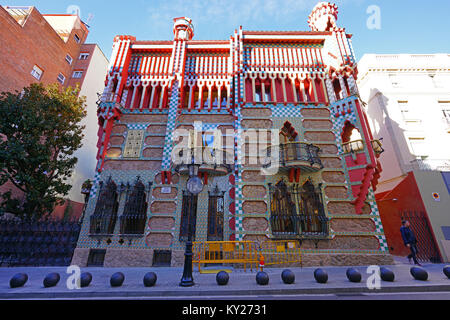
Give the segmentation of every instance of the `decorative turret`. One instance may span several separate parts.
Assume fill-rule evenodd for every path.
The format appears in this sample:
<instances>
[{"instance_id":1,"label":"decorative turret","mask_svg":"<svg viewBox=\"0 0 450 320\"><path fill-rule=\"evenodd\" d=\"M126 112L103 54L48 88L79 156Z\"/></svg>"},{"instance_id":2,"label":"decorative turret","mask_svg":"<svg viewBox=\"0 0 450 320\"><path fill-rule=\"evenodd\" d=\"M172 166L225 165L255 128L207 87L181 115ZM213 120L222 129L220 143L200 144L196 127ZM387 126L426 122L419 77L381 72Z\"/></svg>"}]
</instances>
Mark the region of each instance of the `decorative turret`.
<instances>
[{"instance_id":1,"label":"decorative turret","mask_svg":"<svg viewBox=\"0 0 450 320\"><path fill-rule=\"evenodd\" d=\"M194 27L190 18L186 17L180 17L174 19L174 26L173 30L174 34L174 39L187 40L191 40L194 36Z\"/></svg>"},{"instance_id":2,"label":"decorative turret","mask_svg":"<svg viewBox=\"0 0 450 320\"><path fill-rule=\"evenodd\" d=\"M319 2L314 8L311 13L309 17L308 23L312 31L324 32L325 31L330 31L337 27L336 22L338 18L338 7L334 4L327 2Z\"/></svg>"}]
</instances>

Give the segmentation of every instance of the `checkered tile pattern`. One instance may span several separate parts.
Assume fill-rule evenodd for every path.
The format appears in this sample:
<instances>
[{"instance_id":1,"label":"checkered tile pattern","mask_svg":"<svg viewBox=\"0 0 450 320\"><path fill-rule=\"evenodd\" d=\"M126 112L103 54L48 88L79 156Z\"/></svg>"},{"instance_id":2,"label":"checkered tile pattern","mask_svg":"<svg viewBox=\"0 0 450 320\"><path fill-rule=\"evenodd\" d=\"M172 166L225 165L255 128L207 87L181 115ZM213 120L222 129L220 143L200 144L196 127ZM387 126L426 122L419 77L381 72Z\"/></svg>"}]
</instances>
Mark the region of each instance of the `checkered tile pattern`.
<instances>
[{"instance_id":1,"label":"checkered tile pattern","mask_svg":"<svg viewBox=\"0 0 450 320\"><path fill-rule=\"evenodd\" d=\"M90 199L92 199L96 197L99 184L100 180L100 175L102 175L98 172L96 172L92 186L90 193Z\"/></svg>"},{"instance_id":2,"label":"checkered tile pattern","mask_svg":"<svg viewBox=\"0 0 450 320\"><path fill-rule=\"evenodd\" d=\"M299 106L287 105L288 106L280 105L276 105L272 107L272 117L301 117L301 109Z\"/></svg>"},{"instance_id":3,"label":"checkered tile pattern","mask_svg":"<svg viewBox=\"0 0 450 320\"><path fill-rule=\"evenodd\" d=\"M149 125L147 124L138 124L134 123L132 124L127 124L128 131L129 130L145 130L147 129Z\"/></svg>"},{"instance_id":4,"label":"checkered tile pattern","mask_svg":"<svg viewBox=\"0 0 450 320\"><path fill-rule=\"evenodd\" d=\"M169 170L171 165L171 155L173 148L173 133L175 129L176 124L177 112L179 98L179 94L178 81L174 81L172 88L172 92L169 104L169 114L168 118L167 125L165 140L165 145L163 154L162 169L165 170Z\"/></svg>"},{"instance_id":5,"label":"checkered tile pattern","mask_svg":"<svg viewBox=\"0 0 450 320\"><path fill-rule=\"evenodd\" d=\"M326 87L329 99L331 104L332 104L336 102L336 98L332 83L333 82L329 79L326 79L325 84L326 82Z\"/></svg>"}]
</instances>

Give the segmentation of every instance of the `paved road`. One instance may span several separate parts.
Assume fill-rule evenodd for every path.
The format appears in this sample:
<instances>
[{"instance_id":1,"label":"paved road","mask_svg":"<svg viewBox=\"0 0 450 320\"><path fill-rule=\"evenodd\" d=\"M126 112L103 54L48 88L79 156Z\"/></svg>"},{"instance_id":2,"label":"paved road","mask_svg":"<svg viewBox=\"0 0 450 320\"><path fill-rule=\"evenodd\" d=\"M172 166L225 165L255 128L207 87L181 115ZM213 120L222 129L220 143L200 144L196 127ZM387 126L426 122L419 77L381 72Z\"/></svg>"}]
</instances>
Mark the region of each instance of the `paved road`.
<instances>
[{"instance_id":1,"label":"paved road","mask_svg":"<svg viewBox=\"0 0 450 320\"><path fill-rule=\"evenodd\" d=\"M294 285L285 285L281 280L280 276L283 269L266 269L270 277L270 282L268 286L258 286L255 281L255 273L237 271L230 274L230 283L224 287L218 287L215 280L215 274L204 274L194 273L196 285L190 288L180 288L179 283L182 272L182 268L118 268L114 269L100 268L83 268L81 272L90 271L93 276L93 282L89 287L78 290L69 290L66 285L69 276L66 272L66 268L0 268L0 299L143 299L177 300L182 299L245 299L271 299L275 300L298 299L398 299L449 299L450 291L450 280L442 272L443 265L426 265L425 269L429 272L429 281L415 281L410 274L410 265L401 264L389 267L395 272L395 282L381 282L382 292L375 294L367 288L366 280L371 276L367 272L367 267L355 267L361 272L363 279L360 283L350 283L345 274L347 267L322 267L329 273L329 280L327 284L317 284L313 277L314 268L291 268L297 277ZM26 272L29 276L29 280L23 288L9 289L9 279L17 272ZM61 282L55 288L43 288L42 281L46 274L57 271L61 276ZM111 288L109 282L110 276L119 270L125 274L125 284L119 288ZM157 272L158 278L157 285L152 288L145 288L142 282L143 276L150 271ZM428 292L439 292L434 295ZM407 295L401 294L408 291ZM423 292L416 294L412 292Z\"/></svg>"},{"instance_id":2,"label":"paved road","mask_svg":"<svg viewBox=\"0 0 450 320\"><path fill-rule=\"evenodd\" d=\"M371 294L367 293L343 294L311 294L289 295L256 295L242 296L238 295L232 296L215 296L212 300L223 301L268 301L266 300L274 301L281 300L285 301L308 300L420 300L450 300L450 292L406 292L404 293L387 293ZM173 297L114 297L113 300L138 300L171 301L190 301L194 300L201 301L210 301L212 297L196 296L175 296ZM83 298L79 300L111 300L111 297L96 297L94 298ZM57 299L55 300L73 300L73 298ZM20 300L38 300L36 299L17 299Z\"/></svg>"}]
</instances>

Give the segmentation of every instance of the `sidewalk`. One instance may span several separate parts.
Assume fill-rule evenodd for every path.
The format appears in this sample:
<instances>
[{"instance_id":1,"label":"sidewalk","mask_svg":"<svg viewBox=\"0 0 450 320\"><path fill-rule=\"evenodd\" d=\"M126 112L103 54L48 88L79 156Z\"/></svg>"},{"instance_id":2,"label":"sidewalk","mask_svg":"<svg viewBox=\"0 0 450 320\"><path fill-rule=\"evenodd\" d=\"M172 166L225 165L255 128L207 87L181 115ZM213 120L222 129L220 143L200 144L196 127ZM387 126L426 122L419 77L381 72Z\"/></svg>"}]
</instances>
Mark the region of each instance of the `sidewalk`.
<instances>
[{"instance_id":1,"label":"sidewalk","mask_svg":"<svg viewBox=\"0 0 450 320\"><path fill-rule=\"evenodd\" d=\"M47 299L58 298L65 299L163 297L192 296L210 297L219 296L250 296L308 294L376 293L397 292L450 292L450 281L442 271L444 264L425 264L424 268L428 271L429 276L428 281L416 281L410 274L411 265L398 263L389 267L395 274L395 282L381 282L381 290L369 290L366 285L366 280L371 275L366 273L367 267L355 267L362 273L362 283L350 283L346 277L346 271L348 267L321 267L328 272L329 279L327 284L318 284L313 277L313 273L316 268L291 268L297 278L293 285L285 285L281 279L281 274L284 269L265 268L271 279L268 286L257 286L255 279L256 272L236 270L230 274L230 280L228 286L217 286L215 279L215 274L200 274L194 271L195 286L188 288L178 287L182 274L182 268L82 268L81 272L90 272L93 276L93 281L89 287L78 290L68 290L65 284L69 276L66 272L66 268L0 268L0 299ZM18 272L25 272L30 277L24 287L13 289L9 288L9 279ZM62 278L55 288L44 288L42 282L46 275L51 272L59 272ZM125 281L122 287L116 288L110 287L109 280L111 275L119 271L124 273ZM158 279L156 286L149 288L144 287L143 282L144 275L151 271L156 272Z\"/></svg>"}]
</instances>

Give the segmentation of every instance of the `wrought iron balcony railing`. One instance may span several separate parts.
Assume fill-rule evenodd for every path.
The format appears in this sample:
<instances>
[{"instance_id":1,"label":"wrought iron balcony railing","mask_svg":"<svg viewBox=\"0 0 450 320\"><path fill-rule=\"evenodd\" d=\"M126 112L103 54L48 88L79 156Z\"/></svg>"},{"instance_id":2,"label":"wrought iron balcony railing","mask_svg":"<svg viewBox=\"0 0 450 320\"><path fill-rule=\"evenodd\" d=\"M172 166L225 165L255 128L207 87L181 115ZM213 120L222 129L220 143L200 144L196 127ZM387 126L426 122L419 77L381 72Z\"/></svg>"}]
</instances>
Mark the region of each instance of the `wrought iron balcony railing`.
<instances>
[{"instance_id":1,"label":"wrought iron balcony railing","mask_svg":"<svg viewBox=\"0 0 450 320\"><path fill-rule=\"evenodd\" d=\"M321 170L323 166L322 162L319 156L320 148L314 145L303 142L290 142L292 143L282 144L278 145L267 148L267 157L265 162L263 165L264 168L269 168L272 164L272 154L276 155L277 151L279 155L279 163L281 167L296 168L307 168L311 170Z\"/></svg>"},{"instance_id":2,"label":"wrought iron balcony railing","mask_svg":"<svg viewBox=\"0 0 450 320\"><path fill-rule=\"evenodd\" d=\"M329 218L323 215L300 214L296 215L292 215L276 214L272 213L270 219L273 235L278 238L298 238L303 239L326 238L328 237L328 230Z\"/></svg>"},{"instance_id":3,"label":"wrought iron balcony railing","mask_svg":"<svg viewBox=\"0 0 450 320\"><path fill-rule=\"evenodd\" d=\"M145 226L147 218L145 214L126 214L128 215L124 215L120 216L120 235L135 236L144 236Z\"/></svg>"},{"instance_id":4,"label":"wrought iron balcony railing","mask_svg":"<svg viewBox=\"0 0 450 320\"><path fill-rule=\"evenodd\" d=\"M344 153L354 153L364 151L365 145L363 140L354 140L356 141L352 141L345 143L342 144L343 149ZM384 151L382 144L380 140L374 140L370 142L374 151L376 155L382 154Z\"/></svg>"}]
</instances>

